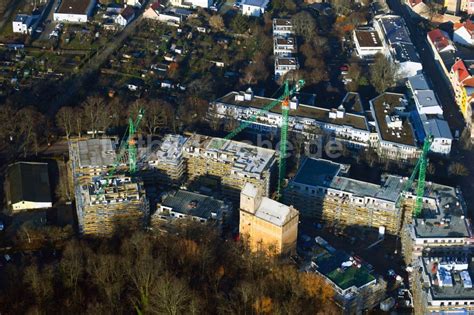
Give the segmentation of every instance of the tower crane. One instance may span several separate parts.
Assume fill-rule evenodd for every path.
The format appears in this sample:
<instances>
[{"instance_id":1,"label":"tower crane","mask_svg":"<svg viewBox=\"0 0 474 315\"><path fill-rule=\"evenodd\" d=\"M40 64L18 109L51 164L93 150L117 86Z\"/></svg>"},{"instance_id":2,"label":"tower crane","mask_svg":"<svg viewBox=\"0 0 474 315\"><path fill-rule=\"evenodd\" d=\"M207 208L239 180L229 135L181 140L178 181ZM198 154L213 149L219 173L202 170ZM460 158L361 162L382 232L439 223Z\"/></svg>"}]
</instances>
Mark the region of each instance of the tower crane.
<instances>
[{"instance_id":1,"label":"tower crane","mask_svg":"<svg viewBox=\"0 0 474 315\"><path fill-rule=\"evenodd\" d=\"M416 200L414 209L413 213L413 217L419 217L422 211L424 191L425 191L425 186L426 170L428 162L427 156L433 141L433 136L431 135L425 136L422 152L409 179L405 184L401 192L401 198L399 198L397 203L397 207L401 205L403 195L412 188L415 178L418 176L416 192Z\"/></svg>"},{"instance_id":2,"label":"tower crane","mask_svg":"<svg viewBox=\"0 0 474 315\"><path fill-rule=\"evenodd\" d=\"M304 80L298 80L296 84L290 89L289 82L287 79L284 83L284 90L282 95L278 98L262 108L255 114L253 114L250 118L243 122L235 129L223 138L226 140L230 140L258 119L258 117L274 109L277 105L281 104L282 121L280 126L279 167L277 190L277 198L280 200L286 173L286 164L288 129L288 125L290 105L290 96L294 93L298 91L304 86L305 82Z\"/></svg>"}]
</instances>

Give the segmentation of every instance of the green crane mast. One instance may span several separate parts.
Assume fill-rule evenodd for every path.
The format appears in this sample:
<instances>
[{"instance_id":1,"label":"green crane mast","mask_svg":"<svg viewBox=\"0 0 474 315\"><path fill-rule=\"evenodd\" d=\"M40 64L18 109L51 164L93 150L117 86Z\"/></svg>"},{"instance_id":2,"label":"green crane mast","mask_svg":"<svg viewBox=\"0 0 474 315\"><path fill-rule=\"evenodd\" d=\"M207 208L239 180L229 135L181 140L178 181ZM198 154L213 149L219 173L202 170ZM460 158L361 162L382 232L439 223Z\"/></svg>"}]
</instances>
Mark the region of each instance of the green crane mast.
<instances>
[{"instance_id":1,"label":"green crane mast","mask_svg":"<svg viewBox=\"0 0 474 315\"><path fill-rule=\"evenodd\" d=\"M422 211L424 191L425 191L426 167L427 169L428 160L427 156L431 146L433 139L432 135L428 135L424 141L422 152L412 173L409 179L405 184L403 188L401 193L402 195L412 188L414 181L418 174L416 193L416 201L413 213L413 217L419 217ZM402 198L398 198L397 206L400 206Z\"/></svg>"},{"instance_id":2,"label":"green crane mast","mask_svg":"<svg viewBox=\"0 0 474 315\"><path fill-rule=\"evenodd\" d=\"M287 137L288 139L288 120L289 114L290 96L294 93L298 91L304 86L305 82L304 80L298 80L296 84L290 89L288 80L286 80L284 84L284 90L283 95L262 108L255 114L253 114L250 118L243 122L236 128L226 136L223 138L227 140L231 139L258 119L258 117L270 111L279 104L281 104L282 120L280 138L279 169L277 191L277 197L280 198L286 173Z\"/></svg>"}]
</instances>

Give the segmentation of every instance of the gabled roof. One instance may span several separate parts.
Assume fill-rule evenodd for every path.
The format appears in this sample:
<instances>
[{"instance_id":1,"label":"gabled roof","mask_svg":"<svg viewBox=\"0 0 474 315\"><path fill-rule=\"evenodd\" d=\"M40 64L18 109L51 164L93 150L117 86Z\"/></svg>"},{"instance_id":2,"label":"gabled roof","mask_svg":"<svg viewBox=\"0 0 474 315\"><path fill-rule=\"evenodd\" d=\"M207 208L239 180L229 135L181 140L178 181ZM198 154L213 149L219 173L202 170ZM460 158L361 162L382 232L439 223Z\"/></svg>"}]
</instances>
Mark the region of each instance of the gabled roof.
<instances>
[{"instance_id":1,"label":"gabled roof","mask_svg":"<svg viewBox=\"0 0 474 315\"><path fill-rule=\"evenodd\" d=\"M460 59L456 61L452 68L452 71L457 73L458 77L458 81L461 82L472 76L472 73L469 71L464 62L462 59Z\"/></svg>"},{"instance_id":2,"label":"gabled roof","mask_svg":"<svg viewBox=\"0 0 474 315\"><path fill-rule=\"evenodd\" d=\"M439 53L439 51L441 51L450 45L452 45L451 41L447 35L447 34L440 30L441 29L436 29L429 32L428 31L428 36L430 40L433 44Z\"/></svg>"},{"instance_id":3,"label":"gabled roof","mask_svg":"<svg viewBox=\"0 0 474 315\"><path fill-rule=\"evenodd\" d=\"M7 170L7 180L8 182L10 202L13 204L23 201L36 202L51 202L51 194L50 189L47 163L18 162L9 166Z\"/></svg>"},{"instance_id":4,"label":"gabled roof","mask_svg":"<svg viewBox=\"0 0 474 315\"><path fill-rule=\"evenodd\" d=\"M135 14L135 10L131 6L127 6L121 13L121 16L125 18L127 20L131 19L134 15Z\"/></svg>"},{"instance_id":5,"label":"gabled roof","mask_svg":"<svg viewBox=\"0 0 474 315\"><path fill-rule=\"evenodd\" d=\"M471 20L467 20L463 23L455 23L453 27L455 31L460 30L458 29L465 28L471 35L474 31L474 22L471 21Z\"/></svg>"}]
</instances>

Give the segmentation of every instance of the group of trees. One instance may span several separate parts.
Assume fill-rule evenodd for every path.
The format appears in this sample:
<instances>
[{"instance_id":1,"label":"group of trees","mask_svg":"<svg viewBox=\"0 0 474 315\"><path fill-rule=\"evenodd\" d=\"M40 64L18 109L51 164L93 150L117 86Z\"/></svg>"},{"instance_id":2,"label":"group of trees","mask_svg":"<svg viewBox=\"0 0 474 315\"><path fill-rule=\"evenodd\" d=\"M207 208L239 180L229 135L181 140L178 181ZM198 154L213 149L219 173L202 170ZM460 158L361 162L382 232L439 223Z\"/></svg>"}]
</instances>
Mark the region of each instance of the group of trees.
<instances>
[{"instance_id":1,"label":"group of trees","mask_svg":"<svg viewBox=\"0 0 474 315\"><path fill-rule=\"evenodd\" d=\"M130 236L94 242L72 240L66 244L60 256L42 260L26 259L18 266L9 263L1 273L0 311L10 314L17 313L61 313L116 314L129 313L152 314L338 314L332 300L333 290L316 274L299 272L293 265L287 265L260 254L250 254L243 243L222 240L210 227L190 224L179 229L179 235L138 232Z\"/></svg>"}]
</instances>

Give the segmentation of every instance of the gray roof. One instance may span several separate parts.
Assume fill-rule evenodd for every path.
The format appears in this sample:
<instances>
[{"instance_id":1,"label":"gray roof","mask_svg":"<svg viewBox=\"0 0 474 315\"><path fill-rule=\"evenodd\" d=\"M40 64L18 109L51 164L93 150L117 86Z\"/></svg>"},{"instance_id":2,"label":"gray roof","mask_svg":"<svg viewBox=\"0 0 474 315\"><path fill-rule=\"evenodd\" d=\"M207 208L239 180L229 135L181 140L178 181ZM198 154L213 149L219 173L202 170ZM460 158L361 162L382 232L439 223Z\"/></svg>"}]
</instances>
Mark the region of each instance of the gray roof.
<instances>
[{"instance_id":1,"label":"gray roof","mask_svg":"<svg viewBox=\"0 0 474 315\"><path fill-rule=\"evenodd\" d=\"M108 138L102 139L92 139L82 140L78 141L79 159L79 167L85 167L98 166L100 167L113 165L116 157L116 154L112 143L112 139Z\"/></svg>"},{"instance_id":2,"label":"gray roof","mask_svg":"<svg viewBox=\"0 0 474 315\"><path fill-rule=\"evenodd\" d=\"M293 180L294 182L310 186L327 186L332 181L334 177L338 175L341 169L341 165L327 160L308 158L306 158L299 169L297 174Z\"/></svg>"},{"instance_id":3,"label":"gray roof","mask_svg":"<svg viewBox=\"0 0 474 315\"><path fill-rule=\"evenodd\" d=\"M412 90L429 90L430 88L426 79L424 75L425 74L418 74L407 79L410 86Z\"/></svg>"},{"instance_id":4,"label":"gray roof","mask_svg":"<svg viewBox=\"0 0 474 315\"><path fill-rule=\"evenodd\" d=\"M422 107L431 107L435 106L440 107L440 104L439 104L435 94L432 90L416 90L413 96L417 99L418 104Z\"/></svg>"},{"instance_id":5,"label":"gray roof","mask_svg":"<svg viewBox=\"0 0 474 315\"><path fill-rule=\"evenodd\" d=\"M211 213L218 213L222 209L226 207L224 202L205 195L200 194L183 190L179 190L175 192L167 195L163 199L161 203L163 206L170 207L175 212L181 213L192 216L209 219L211 218Z\"/></svg>"},{"instance_id":6,"label":"gray roof","mask_svg":"<svg viewBox=\"0 0 474 315\"><path fill-rule=\"evenodd\" d=\"M36 202L51 202L51 196L48 172L48 163L24 162L18 162L9 166L7 170L7 177L10 201L12 204L23 201Z\"/></svg>"},{"instance_id":7,"label":"gray roof","mask_svg":"<svg viewBox=\"0 0 474 315\"><path fill-rule=\"evenodd\" d=\"M256 6L257 7L266 8L269 2L269 0L243 0L242 5Z\"/></svg>"},{"instance_id":8,"label":"gray roof","mask_svg":"<svg viewBox=\"0 0 474 315\"><path fill-rule=\"evenodd\" d=\"M422 120L423 126L425 133L425 134L429 134L433 135L434 138L438 138L453 139L451 131L448 124L444 119L434 118L432 119Z\"/></svg>"}]
</instances>

